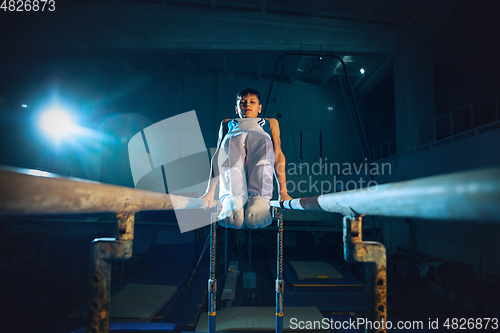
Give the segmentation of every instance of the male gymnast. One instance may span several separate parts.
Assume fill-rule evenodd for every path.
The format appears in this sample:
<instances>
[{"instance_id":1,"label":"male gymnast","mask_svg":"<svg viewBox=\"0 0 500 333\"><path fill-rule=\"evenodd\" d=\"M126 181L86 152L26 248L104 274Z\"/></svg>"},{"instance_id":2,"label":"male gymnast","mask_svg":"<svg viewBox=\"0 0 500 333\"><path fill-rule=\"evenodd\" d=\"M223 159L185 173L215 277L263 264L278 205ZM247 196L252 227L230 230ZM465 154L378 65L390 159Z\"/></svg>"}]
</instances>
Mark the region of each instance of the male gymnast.
<instances>
[{"instance_id":1,"label":"male gymnast","mask_svg":"<svg viewBox=\"0 0 500 333\"><path fill-rule=\"evenodd\" d=\"M270 202L273 192L273 172L276 177L278 185L279 201L293 199L288 195L286 187L285 157L281 149L279 122L273 118L259 118L262 108L259 91L248 88L237 93L235 110L238 118L223 120L220 126L217 149L212 159L211 174L206 192L201 198L207 201L210 208L213 204L216 186L220 179L219 197L222 207L219 217L220 224L224 226L239 229L246 225L250 228L264 228L272 223L272 218L270 214Z\"/></svg>"}]
</instances>

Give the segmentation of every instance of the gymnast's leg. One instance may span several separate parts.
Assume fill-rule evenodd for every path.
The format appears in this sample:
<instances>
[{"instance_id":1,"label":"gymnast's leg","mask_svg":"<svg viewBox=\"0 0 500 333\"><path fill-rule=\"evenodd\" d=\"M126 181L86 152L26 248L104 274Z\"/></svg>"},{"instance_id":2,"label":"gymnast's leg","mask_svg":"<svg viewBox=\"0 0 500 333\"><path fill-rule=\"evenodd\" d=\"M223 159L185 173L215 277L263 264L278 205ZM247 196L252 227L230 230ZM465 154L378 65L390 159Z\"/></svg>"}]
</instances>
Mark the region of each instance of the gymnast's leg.
<instances>
[{"instance_id":1,"label":"gymnast's leg","mask_svg":"<svg viewBox=\"0 0 500 333\"><path fill-rule=\"evenodd\" d=\"M270 214L270 208L269 201L272 197L273 191L273 178L275 157L273 144L269 136L265 133L253 132L249 132L247 140L247 150L246 163L248 171L248 191L249 195L247 208L245 212L245 219L246 223L249 228L264 228L272 223L272 218Z\"/></svg>"},{"instance_id":2,"label":"gymnast's leg","mask_svg":"<svg viewBox=\"0 0 500 333\"><path fill-rule=\"evenodd\" d=\"M219 223L223 226L239 229L244 226L244 212L243 207L248 198L245 164L246 148L246 133L238 133L238 135L227 135L221 145L218 161L220 174L220 183L219 196L222 207L219 217Z\"/></svg>"}]
</instances>

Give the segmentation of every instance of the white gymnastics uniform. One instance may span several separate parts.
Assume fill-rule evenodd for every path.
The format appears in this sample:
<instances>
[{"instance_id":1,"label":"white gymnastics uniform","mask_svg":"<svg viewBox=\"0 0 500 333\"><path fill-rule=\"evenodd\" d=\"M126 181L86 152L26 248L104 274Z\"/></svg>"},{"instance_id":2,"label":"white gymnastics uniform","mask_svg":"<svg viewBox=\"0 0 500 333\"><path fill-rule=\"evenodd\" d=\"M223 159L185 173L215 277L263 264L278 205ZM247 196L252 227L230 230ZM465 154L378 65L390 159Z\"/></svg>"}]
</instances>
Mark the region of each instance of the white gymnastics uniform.
<instances>
[{"instance_id":1,"label":"white gymnastics uniform","mask_svg":"<svg viewBox=\"0 0 500 333\"><path fill-rule=\"evenodd\" d=\"M273 190L273 178L275 158L269 120L265 118L235 118L228 122L228 132L222 140L219 150L218 164L220 176L220 185L219 196L220 200L223 205L225 200L236 198L240 198L244 205L247 202L249 197L261 197L268 202L272 198ZM219 216L223 218L226 216Z\"/></svg>"}]
</instances>

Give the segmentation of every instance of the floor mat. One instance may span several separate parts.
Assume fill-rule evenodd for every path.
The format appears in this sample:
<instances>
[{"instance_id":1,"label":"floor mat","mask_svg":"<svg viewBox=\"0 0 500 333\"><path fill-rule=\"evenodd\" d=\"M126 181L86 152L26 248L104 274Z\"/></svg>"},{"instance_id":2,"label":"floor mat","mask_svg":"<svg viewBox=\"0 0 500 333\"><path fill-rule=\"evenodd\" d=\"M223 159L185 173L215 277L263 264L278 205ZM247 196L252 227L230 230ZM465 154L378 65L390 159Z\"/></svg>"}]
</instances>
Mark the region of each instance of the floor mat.
<instances>
[{"instance_id":1,"label":"floor mat","mask_svg":"<svg viewBox=\"0 0 500 333\"><path fill-rule=\"evenodd\" d=\"M177 292L177 286L156 285L146 284L129 284L111 298L110 313L110 320L131 321L136 321L147 322L151 321L158 312L170 299Z\"/></svg>"},{"instance_id":2,"label":"floor mat","mask_svg":"<svg viewBox=\"0 0 500 333\"><path fill-rule=\"evenodd\" d=\"M237 332L260 331L274 331L276 316L275 307L234 307L217 311L216 324L216 332ZM305 327L305 322L322 322L323 316L319 310L315 307L285 307L283 311L284 312L283 329L285 331L316 332L330 332L327 330L321 331L318 324L316 328L306 329L299 329L299 322L304 321L301 327ZM206 312L201 314L195 332L207 332L208 326L208 315Z\"/></svg>"}]
</instances>

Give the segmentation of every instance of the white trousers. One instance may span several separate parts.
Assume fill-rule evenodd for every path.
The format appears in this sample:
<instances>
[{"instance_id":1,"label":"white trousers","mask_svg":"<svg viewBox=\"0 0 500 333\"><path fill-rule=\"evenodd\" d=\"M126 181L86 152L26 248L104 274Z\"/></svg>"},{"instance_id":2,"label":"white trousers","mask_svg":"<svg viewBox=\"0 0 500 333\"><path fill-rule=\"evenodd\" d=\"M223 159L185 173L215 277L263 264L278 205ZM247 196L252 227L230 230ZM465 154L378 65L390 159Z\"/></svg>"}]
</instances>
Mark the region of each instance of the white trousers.
<instances>
[{"instance_id":1,"label":"white trousers","mask_svg":"<svg viewBox=\"0 0 500 333\"><path fill-rule=\"evenodd\" d=\"M273 178L275 158L273 144L269 135L265 132L253 131L245 131L247 132L231 133L227 134L224 139L219 150L218 164L220 176L220 183L219 198L222 203L229 198L234 197L242 198L244 205L247 201L249 196L259 196L268 201L272 198L273 192Z\"/></svg>"}]
</instances>

